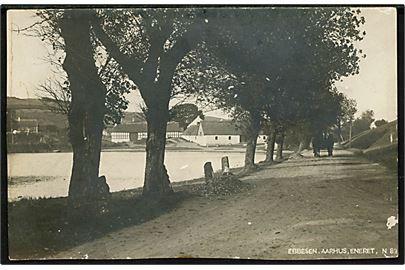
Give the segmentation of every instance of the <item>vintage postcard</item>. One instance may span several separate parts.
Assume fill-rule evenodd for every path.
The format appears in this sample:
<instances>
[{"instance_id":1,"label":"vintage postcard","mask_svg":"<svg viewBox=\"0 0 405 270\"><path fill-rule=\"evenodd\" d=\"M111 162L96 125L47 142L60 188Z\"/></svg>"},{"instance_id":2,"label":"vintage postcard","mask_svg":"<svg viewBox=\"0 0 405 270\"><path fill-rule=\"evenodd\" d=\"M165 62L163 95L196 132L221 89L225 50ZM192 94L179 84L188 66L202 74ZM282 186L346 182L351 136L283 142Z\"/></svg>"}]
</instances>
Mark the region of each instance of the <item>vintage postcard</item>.
<instances>
[{"instance_id":1,"label":"vintage postcard","mask_svg":"<svg viewBox=\"0 0 405 270\"><path fill-rule=\"evenodd\" d=\"M399 176L402 172L398 167L398 106L402 106L403 90L398 88L403 62L398 60L399 38L404 30L397 23L403 16L403 7L349 6L208 6L50 7L2 8L6 17L6 97L5 121L7 170L3 175L6 190L8 250L1 250L11 262L26 260L108 260L175 259L179 263L189 260L216 259L232 263L280 260L381 259L399 261Z\"/></svg>"}]
</instances>

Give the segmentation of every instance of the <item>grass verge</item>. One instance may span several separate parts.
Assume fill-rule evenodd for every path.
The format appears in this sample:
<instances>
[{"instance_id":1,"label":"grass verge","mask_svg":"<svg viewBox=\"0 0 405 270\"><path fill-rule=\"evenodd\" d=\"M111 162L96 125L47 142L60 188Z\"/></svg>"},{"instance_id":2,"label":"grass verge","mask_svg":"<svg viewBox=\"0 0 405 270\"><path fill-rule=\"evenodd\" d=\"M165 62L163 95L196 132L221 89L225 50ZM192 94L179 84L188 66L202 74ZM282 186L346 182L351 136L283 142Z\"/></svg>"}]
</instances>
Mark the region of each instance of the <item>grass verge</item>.
<instances>
[{"instance_id":1,"label":"grass verge","mask_svg":"<svg viewBox=\"0 0 405 270\"><path fill-rule=\"evenodd\" d=\"M97 238L109 233L128 226L139 224L152 219L175 208L179 203L192 195L183 191L175 192L172 196L156 201L146 201L141 196L141 188L129 191L125 191L113 193L110 199L100 203L95 207L90 207L77 210L69 207L67 198L31 199L25 199L15 202L9 202L8 214L9 220L9 259L36 259L49 257L56 253Z\"/></svg>"}]
</instances>

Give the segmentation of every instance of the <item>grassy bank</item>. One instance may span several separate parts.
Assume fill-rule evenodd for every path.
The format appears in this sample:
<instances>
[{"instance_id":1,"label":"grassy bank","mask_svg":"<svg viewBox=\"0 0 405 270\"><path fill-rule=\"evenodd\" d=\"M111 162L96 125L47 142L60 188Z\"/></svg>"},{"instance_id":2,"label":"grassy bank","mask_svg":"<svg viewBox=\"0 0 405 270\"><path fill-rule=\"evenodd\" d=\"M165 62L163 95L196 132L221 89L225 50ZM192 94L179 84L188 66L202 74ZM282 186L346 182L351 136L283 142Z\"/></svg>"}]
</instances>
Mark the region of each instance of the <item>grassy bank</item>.
<instances>
[{"instance_id":1,"label":"grassy bank","mask_svg":"<svg viewBox=\"0 0 405 270\"><path fill-rule=\"evenodd\" d=\"M354 148L346 149L352 152L356 155L363 157L374 162L378 163L391 170L397 173L398 167L398 143L387 145L365 149L365 150Z\"/></svg>"},{"instance_id":2,"label":"grassy bank","mask_svg":"<svg viewBox=\"0 0 405 270\"><path fill-rule=\"evenodd\" d=\"M399 144L395 143L394 144L377 147L370 148L362 152L362 155L368 159L381 164L382 165L392 170L393 170L397 171L398 167L398 145Z\"/></svg>"},{"instance_id":3,"label":"grassy bank","mask_svg":"<svg viewBox=\"0 0 405 270\"><path fill-rule=\"evenodd\" d=\"M147 200L141 196L142 188L111 193L111 198L88 205L79 210L70 208L67 197L43 199L25 199L15 202L9 202L8 208L9 228L9 255L11 259L47 258L59 252L98 238L123 228L144 223L172 210L184 201L199 196L198 190L204 190L204 179L200 178L173 184L174 194L157 201ZM159 234L159 227L155 231Z\"/></svg>"},{"instance_id":4,"label":"grassy bank","mask_svg":"<svg viewBox=\"0 0 405 270\"><path fill-rule=\"evenodd\" d=\"M9 203L8 215L9 221L9 256L13 259L41 258L48 257L58 252L75 246L128 226L139 224L152 219L175 208L181 202L191 196L186 190L179 190L172 196L156 201L147 201L140 196L141 189L117 192L107 201L99 201L80 210L69 208L67 198L60 198L25 200Z\"/></svg>"}]
</instances>

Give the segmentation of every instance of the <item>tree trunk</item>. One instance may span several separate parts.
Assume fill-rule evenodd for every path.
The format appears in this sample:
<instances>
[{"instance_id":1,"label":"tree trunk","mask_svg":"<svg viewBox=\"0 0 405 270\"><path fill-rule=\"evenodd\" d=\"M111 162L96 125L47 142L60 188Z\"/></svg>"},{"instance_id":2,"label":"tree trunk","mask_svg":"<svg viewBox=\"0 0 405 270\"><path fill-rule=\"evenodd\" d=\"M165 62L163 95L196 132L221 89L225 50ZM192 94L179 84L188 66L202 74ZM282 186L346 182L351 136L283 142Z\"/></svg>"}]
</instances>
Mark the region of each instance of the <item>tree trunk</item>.
<instances>
[{"instance_id":1,"label":"tree trunk","mask_svg":"<svg viewBox=\"0 0 405 270\"><path fill-rule=\"evenodd\" d=\"M84 16L76 11L67 10L60 24L61 32L65 42L65 48L66 56L63 65L63 67L67 74L72 98L68 117L69 123L69 136L73 151L73 165L69 188L69 199L75 202L79 202L83 200L90 200L100 195L98 192L99 183L98 178L100 158L102 133L105 110L105 88L98 75L98 71L93 58L93 51L90 38L90 25L88 16Z\"/></svg>"},{"instance_id":2,"label":"tree trunk","mask_svg":"<svg viewBox=\"0 0 405 270\"><path fill-rule=\"evenodd\" d=\"M338 143L340 144L342 140L342 126L340 118L337 123L338 133Z\"/></svg>"},{"instance_id":3,"label":"tree trunk","mask_svg":"<svg viewBox=\"0 0 405 270\"><path fill-rule=\"evenodd\" d=\"M247 143L245 155L245 166L244 164L245 169L249 169L254 167L255 165L255 157L256 145L258 136L258 132L257 135L249 135L247 138Z\"/></svg>"},{"instance_id":4,"label":"tree trunk","mask_svg":"<svg viewBox=\"0 0 405 270\"><path fill-rule=\"evenodd\" d=\"M267 137L267 142L266 157L265 161L268 162L270 162L274 160L274 156L275 142L277 134L277 133L276 129L273 129L269 135Z\"/></svg>"},{"instance_id":5,"label":"tree trunk","mask_svg":"<svg viewBox=\"0 0 405 270\"><path fill-rule=\"evenodd\" d=\"M249 124L247 129L246 132L246 136L247 142L245 156L245 163L244 168L246 169L250 169L255 167L255 155L257 140L260 130L260 116L257 116L250 114Z\"/></svg>"},{"instance_id":6,"label":"tree trunk","mask_svg":"<svg viewBox=\"0 0 405 270\"><path fill-rule=\"evenodd\" d=\"M278 160L282 160L283 158L283 147L285 135L286 134L282 133L279 139L278 144L276 158Z\"/></svg>"},{"instance_id":7,"label":"tree trunk","mask_svg":"<svg viewBox=\"0 0 405 270\"><path fill-rule=\"evenodd\" d=\"M162 109L164 104L149 104L147 114L146 112L147 128L146 153L146 159L145 174L143 190L143 195L149 197L158 198L166 194L173 192L164 162L165 155L166 133L168 118L168 99L166 105L166 110Z\"/></svg>"},{"instance_id":8,"label":"tree trunk","mask_svg":"<svg viewBox=\"0 0 405 270\"><path fill-rule=\"evenodd\" d=\"M297 150L296 153L296 154L300 154L303 150L308 148L309 146L309 142L308 138L305 137L301 139Z\"/></svg>"}]
</instances>

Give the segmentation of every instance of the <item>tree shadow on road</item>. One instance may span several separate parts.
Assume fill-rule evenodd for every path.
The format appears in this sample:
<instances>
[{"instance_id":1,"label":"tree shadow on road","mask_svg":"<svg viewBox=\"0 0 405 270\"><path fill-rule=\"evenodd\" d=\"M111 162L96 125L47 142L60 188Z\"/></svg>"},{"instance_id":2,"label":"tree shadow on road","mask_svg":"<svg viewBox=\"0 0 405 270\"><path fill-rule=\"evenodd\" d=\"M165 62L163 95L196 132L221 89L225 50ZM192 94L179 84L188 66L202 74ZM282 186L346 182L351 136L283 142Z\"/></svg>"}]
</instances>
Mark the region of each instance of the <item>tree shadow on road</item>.
<instances>
[{"instance_id":1,"label":"tree shadow on road","mask_svg":"<svg viewBox=\"0 0 405 270\"><path fill-rule=\"evenodd\" d=\"M154 201L144 199L141 195L141 189L113 193L110 200L94 208L70 209L67 198L31 199L25 199L15 202L10 202L8 206L9 240L9 259L33 259L48 258L59 252L98 238L117 230L130 226L140 224L157 217L172 210L180 203L192 195L184 191L175 192L170 196Z\"/></svg>"}]
</instances>

